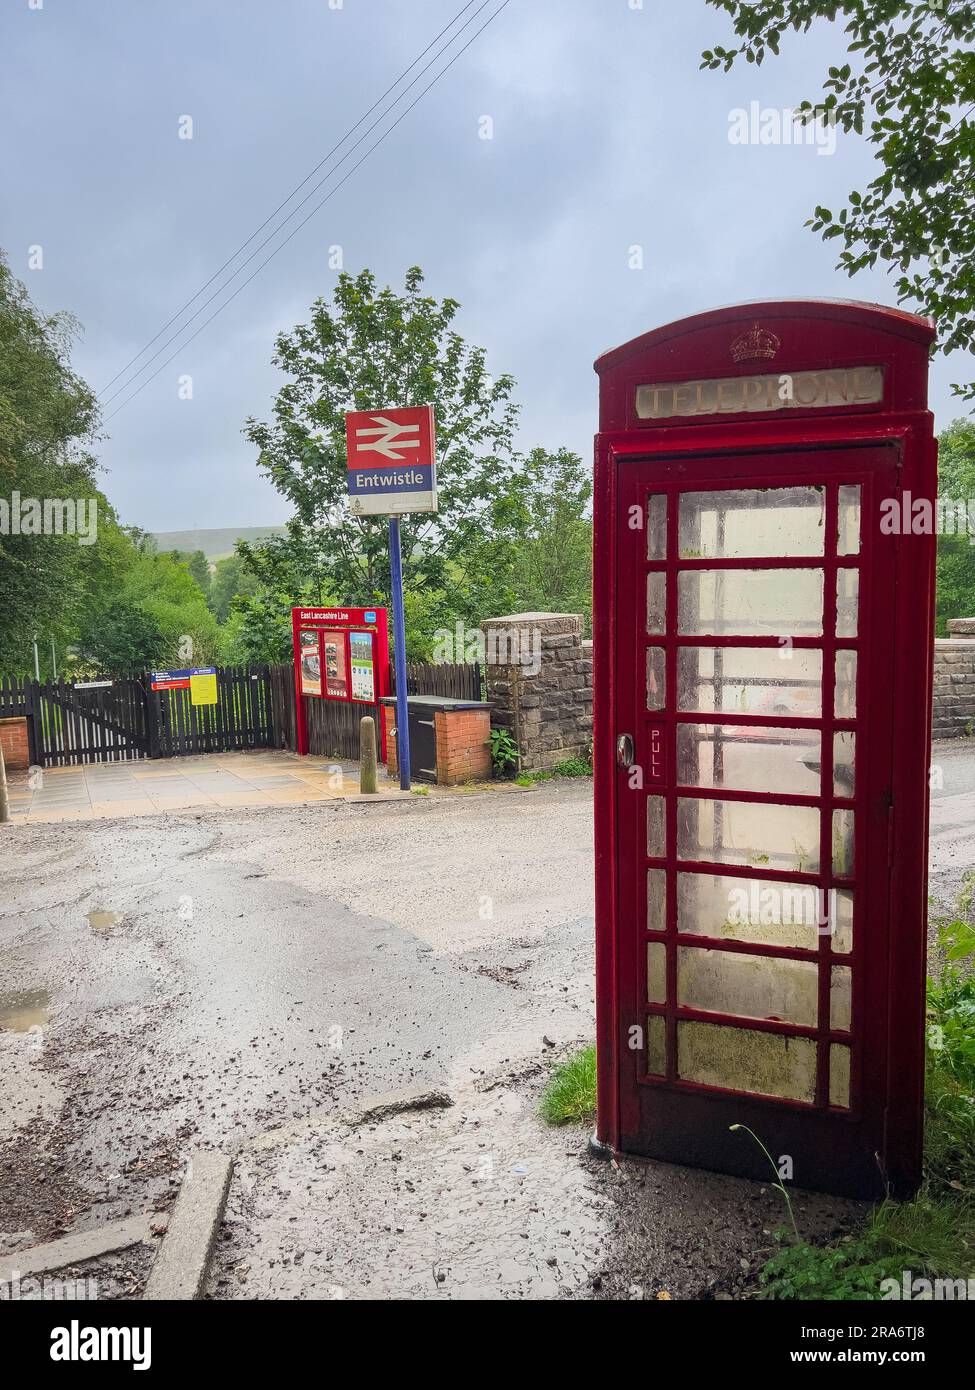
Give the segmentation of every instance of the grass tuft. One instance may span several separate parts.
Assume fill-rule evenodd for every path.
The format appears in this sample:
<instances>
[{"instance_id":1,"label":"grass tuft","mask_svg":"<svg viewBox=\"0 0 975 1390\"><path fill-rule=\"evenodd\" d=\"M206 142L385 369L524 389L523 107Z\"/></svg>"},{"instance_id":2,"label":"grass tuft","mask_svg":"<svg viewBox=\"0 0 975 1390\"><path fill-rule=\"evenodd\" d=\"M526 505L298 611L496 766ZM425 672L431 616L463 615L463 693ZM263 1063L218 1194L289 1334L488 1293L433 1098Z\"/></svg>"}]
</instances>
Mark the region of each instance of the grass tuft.
<instances>
[{"instance_id":1,"label":"grass tuft","mask_svg":"<svg viewBox=\"0 0 975 1390\"><path fill-rule=\"evenodd\" d=\"M955 919L941 922L938 940L939 970L927 983L928 1043L925 1100L925 1150L923 1186L916 1198L907 1202L883 1201L872 1211L861 1229L852 1236L818 1245L801 1240L785 1243L760 1274L763 1297L777 1299L881 1299L881 1280L909 1271L918 1278L971 1278L975 1272L975 931L971 924L974 876L968 875L959 899Z\"/></svg>"},{"instance_id":2,"label":"grass tuft","mask_svg":"<svg viewBox=\"0 0 975 1390\"><path fill-rule=\"evenodd\" d=\"M589 1045L555 1067L541 1098L541 1114L547 1123L554 1125L592 1120L596 1111L596 1045Z\"/></svg>"}]
</instances>

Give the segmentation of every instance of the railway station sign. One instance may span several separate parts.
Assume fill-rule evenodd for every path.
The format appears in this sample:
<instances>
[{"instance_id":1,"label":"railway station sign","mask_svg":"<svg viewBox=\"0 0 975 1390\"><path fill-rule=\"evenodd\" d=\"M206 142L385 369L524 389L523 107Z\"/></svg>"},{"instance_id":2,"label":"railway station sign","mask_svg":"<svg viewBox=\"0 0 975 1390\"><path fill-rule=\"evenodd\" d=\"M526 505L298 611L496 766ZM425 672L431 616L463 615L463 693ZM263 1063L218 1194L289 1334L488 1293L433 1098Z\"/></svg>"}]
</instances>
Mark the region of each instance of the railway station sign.
<instances>
[{"instance_id":1,"label":"railway station sign","mask_svg":"<svg viewBox=\"0 0 975 1390\"><path fill-rule=\"evenodd\" d=\"M436 451L434 411L432 405L399 409L383 409L371 412L351 412L346 416L347 438L348 487L351 509L355 514L395 516L416 512L435 512L437 508Z\"/></svg>"}]
</instances>

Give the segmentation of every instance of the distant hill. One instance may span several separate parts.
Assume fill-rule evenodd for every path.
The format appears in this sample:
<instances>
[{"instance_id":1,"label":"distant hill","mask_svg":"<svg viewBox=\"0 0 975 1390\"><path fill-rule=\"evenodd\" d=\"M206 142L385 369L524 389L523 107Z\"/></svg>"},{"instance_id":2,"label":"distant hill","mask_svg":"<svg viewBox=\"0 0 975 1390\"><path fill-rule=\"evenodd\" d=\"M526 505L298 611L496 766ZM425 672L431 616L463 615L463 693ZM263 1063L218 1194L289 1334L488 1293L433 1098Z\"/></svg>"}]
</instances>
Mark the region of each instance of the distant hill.
<instances>
[{"instance_id":1,"label":"distant hill","mask_svg":"<svg viewBox=\"0 0 975 1390\"><path fill-rule=\"evenodd\" d=\"M232 553L238 539L252 542L285 532L284 526L263 526L265 527L198 529L152 533L160 551L178 550L192 552L201 549L209 561L214 561Z\"/></svg>"}]
</instances>

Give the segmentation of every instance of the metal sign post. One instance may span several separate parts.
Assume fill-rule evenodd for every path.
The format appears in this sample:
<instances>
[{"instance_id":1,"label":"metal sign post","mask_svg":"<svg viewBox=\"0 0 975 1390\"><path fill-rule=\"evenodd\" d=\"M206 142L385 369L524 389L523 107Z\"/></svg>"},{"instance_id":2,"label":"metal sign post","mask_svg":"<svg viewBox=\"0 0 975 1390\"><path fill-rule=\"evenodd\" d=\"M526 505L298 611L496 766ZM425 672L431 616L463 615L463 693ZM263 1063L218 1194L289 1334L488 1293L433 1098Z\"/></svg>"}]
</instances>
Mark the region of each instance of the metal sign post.
<instances>
[{"instance_id":1,"label":"metal sign post","mask_svg":"<svg viewBox=\"0 0 975 1390\"><path fill-rule=\"evenodd\" d=\"M394 634L394 658L396 681L397 752L401 790L410 791L409 720L400 528L399 515L437 511L435 418L432 406L382 409L372 412L349 412L346 418L349 507L358 516L388 516Z\"/></svg>"},{"instance_id":2,"label":"metal sign post","mask_svg":"<svg viewBox=\"0 0 975 1390\"><path fill-rule=\"evenodd\" d=\"M391 580L394 629L394 659L396 686L397 753L401 791L409 791L411 787L410 772L410 756L404 608L399 517L389 516L389 545L391 565Z\"/></svg>"}]
</instances>

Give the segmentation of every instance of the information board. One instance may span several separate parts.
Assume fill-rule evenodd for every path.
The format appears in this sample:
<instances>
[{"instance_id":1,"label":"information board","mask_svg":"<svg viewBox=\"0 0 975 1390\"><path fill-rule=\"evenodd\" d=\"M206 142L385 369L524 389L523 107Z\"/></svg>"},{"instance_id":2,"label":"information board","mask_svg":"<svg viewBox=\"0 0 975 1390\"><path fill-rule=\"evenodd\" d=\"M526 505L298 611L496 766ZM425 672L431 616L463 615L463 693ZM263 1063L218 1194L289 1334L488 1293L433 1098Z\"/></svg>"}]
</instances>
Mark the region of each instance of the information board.
<instances>
[{"instance_id":1,"label":"information board","mask_svg":"<svg viewBox=\"0 0 975 1390\"><path fill-rule=\"evenodd\" d=\"M191 671L189 685L190 691L191 705L196 706L214 705L218 702L217 679L216 667L210 668L198 668Z\"/></svg>"},{"instance_id":2,"label":"information board","mask_svg":"<svg viewBox=\"0 0 975 1390\"><path fill-rule=\"evenodd\" d=\"M346 650L346 634L340 631L326 632L322 634L325 668L325 693L328 698L345 700L349 698L349 689L348 666Z\"/></svg>"},{"instance_id":3,"label":"information board","mask_svg":"<svg viewBox=\"0 0 975 1390\"><path fill-rule=\"evenodd\" d=\"M353 701L372 703L376 702L374 650L374 637L372 632L350 632L349 637L351 673L351 692Z\"/></svg>"},{"instance_id":4,"label":"information board","mask_svg":"<svg viewBox=\"0 0 975 1390\"><path fill-rule=\"evenodd\" d=\"M316 629L302 629L299 635L299 644L300 656L299 675L301 694L320 698L322 694L320 648L320 632Z\"/></svg>"}]
</instances>

